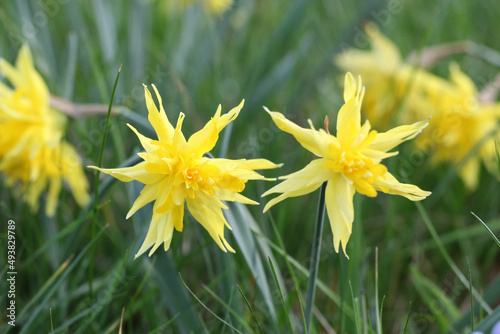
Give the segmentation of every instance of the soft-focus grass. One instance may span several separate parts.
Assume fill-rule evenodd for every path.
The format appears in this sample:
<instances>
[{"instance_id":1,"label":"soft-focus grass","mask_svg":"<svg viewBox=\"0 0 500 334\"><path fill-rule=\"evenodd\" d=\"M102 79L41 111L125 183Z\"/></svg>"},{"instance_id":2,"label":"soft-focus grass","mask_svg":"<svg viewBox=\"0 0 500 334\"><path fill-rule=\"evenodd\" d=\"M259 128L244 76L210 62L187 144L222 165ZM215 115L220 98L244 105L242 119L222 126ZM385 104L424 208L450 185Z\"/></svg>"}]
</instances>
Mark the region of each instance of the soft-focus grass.
<instances>
[{"instance_id":1,"label":"soft-focus grass","mask_svg":"<svg viewBox=\"0 0 500 334\"><path fill-rule=\"evenodd\" d=\"M130 122L144 133L152 133L147 124L140 124L146 115L141 83L157 85L171 121L181 110L186 113L185 134L200 128L214 113L219 102L226 111L247 99L239 118L223 134L213 153L231 158L265 158L286 164L279 170L266 172L271 177L301 169L312 157L287 134L278 132L261 106L282 111L302 126L308 117L320 128L326 113L333 123L341 101L340 75L331 60L336 52L363 41L362 24L372 19L401 49L404 56L424 46L466 39L500 51L499 22L500 3L496 1L339 1L238 1L226 15L208 19L200 8L192 7L182 13L170 12L162 1L28 1L4 1L0 8L0 56L13 62L22 42L30 44L36 64L54 94L79 103L109 103L118 67L123 66L114 104L128 108L134 117L112 116L104 154L104 167L120 166L141 147L125 123ZM170 252L157 251L152 258L132 259L144 237L151 217L151 207L144 208L126 222L125 215L141 188L138 184L112 184L101 192L97 222L97 235L92 239L88 212L77 207L66 190L62 192L56 218L45 218L43 212L31 212L3 182L0 191L1 237L5 240L7 219L16 220L17 263L16 324L25 332L50 332L52 319L54 333L95 332L118 332L124 307L123 333L262 332L301 332L303 321L298 293L305 294L317 197L317 193L280 203L264 216L261 207L232 206L228 218L235 231L225 233L237 254L223 254L200 226L186 215L184 233L175 233ZM405 199L382 195L372 199L356 195L354 231L348 249L350 260L334 252L330 228L325 224L313 324L315 332L356 333L356 321L361 332L376 332L375 250L378 246L378 290L383 333L402 333L408 317L405 333L467 333L471 322L469 286L460 281L441 252L414 203ZM500 199L497 181L483 169L479 187L475 193L467 193L461 181L454 177L440 197L428 204L422 201L422 209L457 268L468 278L467 256L473 285L493 310L500 300L499 247L470 211L482 219L498 237ZM432 191L450 171L450 165L433 169L424 161L411 161L412 144L405 144L389 167L398 178ZM70 121L67 136L81 154L85 165L97 164L105 121L105 115ZM494 78L500 67L478 55L452 56L481 88ZM498 308L482 325L478 324L487 312L476 303L475 329L486 330L500 315ZM249 183L244 194L256 200L272 183ZM431 69L436 73L448 77L448 60ZM91 258L94 266L93 294L89 293L88 274ZM0 326L2 332L9 329L2 316ZM1 245L0 259L6 259L6 248ZM6 305L6 294L2 291L0 305ZM94 257L87 256L89 247L96 249ZM87 171L88 180L93 181L94 173ZM273 276L268 255L277 273ZM101 188L108 182L104 176Z\"/></svg>"}]
</instances>

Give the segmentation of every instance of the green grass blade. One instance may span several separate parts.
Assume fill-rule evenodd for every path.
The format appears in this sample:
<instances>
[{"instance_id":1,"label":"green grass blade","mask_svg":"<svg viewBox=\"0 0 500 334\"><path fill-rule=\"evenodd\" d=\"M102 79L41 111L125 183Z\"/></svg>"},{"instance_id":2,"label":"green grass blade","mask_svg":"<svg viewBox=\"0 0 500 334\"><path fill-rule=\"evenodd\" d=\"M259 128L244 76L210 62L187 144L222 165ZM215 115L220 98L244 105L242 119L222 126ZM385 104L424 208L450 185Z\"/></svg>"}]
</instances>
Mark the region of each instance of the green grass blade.
<instances>
[{"instance_id":1,"label":"green grass blade","mask_svg":"<svg viewBox=\"0 0 500 334\"><path fill-rule=\"evenodd\" d=\"M318 278L317 284L318 289L322 291L328 298L332 300L335 304L344 309L345 314L351 319L354 319L354 313L352 308L340 298L340 296L331 289L330 290L329 286L319 279ZM296 260L292 257L284 252L281 248L265 237L257 232L253 232L260 236L265 242L269 244L271 248L287 259L298 271L306 277L309 277L309 271Z\"/></svg>"},{"instance_id":2,"label":"green grass blade","mask_svg":"<svg viewBox=\"0 0 500 334\"><path fill-rule=\"evenodd\" d=\"M469 277L469 292L470 298L471 312L471 330L473 333L474 329L474 300L472 292L472 280L470 266L469 258L467 256L467 261Z\"/></svg>"},{"instance_id":3,"label":"green grass blade","mask_svg":"<svg viewBox=\"0 0 500 334\"><path fill-rule=\"evenodd\" d=\"M208 294L218 302L225 308L226 308L231 315L244 327L245 327L245 331L250 332L252 331L252 329L249 325L246 320L242 318L239 313L232 308L231 307L231 300L227 303L216 294L213 290L206 286L204 286L204 290L208 292Z\"/></svg>"},{"instance_id":4,"label":"green grass blade","mask_svg":"<svg viewBox=\"0 0 500 334\"><path fill-rule=\"evenodd\" d=\"M498 246L500 247L500 242L493 232L491 230L482 219L477 216L474 212L471 212L482 224L490 234Z\"/></svg>"},{"instance_id":5,"label":"green grass blade","mask_svg":"<svg viewBox=\"0 0 500 334\"><path fill-rule=\"evenodd\" d=\"M439 237L434 227L423 206L420 202L414 202L424 222L436 244L440 252L448 264L455 274L464 285L467 289L470 283L452 259L450 255L446 250ZM472 287L473 294L483 308L488 314L492 313L491 307L485 302L483 298L476 289Z\"/></svg>"},{"instance_id":6,"label":"green grass blade","mask_svg":"<svg viewBox=\"0 0 500 334\"><path fill-rule=\"evenodd\" d=\"M380 308L379 304L378 281L378 247L376 247L375 250L375 307L376 325L376 329L378 334L382 334L382 328L381 321L382 321Z\"/></svg>"},{"instance_id":7,"label":"green grass blade","mask_svg":"<svg viewBox=\"0 0 500 334\"><path fill-rule=\"evenodd\" d=\"M478 332L486 333L490 333L491 329L499 322L500 322L500 307L497 307L494 311L485 318L475 326L475 330Z\"/></svg>"},{"instance_id":8,"label":"green grass blade","mask_svg":"<svg viewBox=\"0 0 500 334\"><path fill-rule=\"evenodd\" d=\"M327 183L325 182L321 187L318 203L316 220L311 255L311 260L306 298L306 308L305 312L306 326L304 329L304 333L310 332L310 330L312 319L312 314L316 291L316 283L318 271L323 227L325 211L325 194Z\"/></svg>"},{"instance_id":9,"label":"green grass blade","mask_svg":"<svg viewBox=\"0 0 500 334\"><path fill-rule=\"evenodd\" d=\"M227 203L229 210L224 211L225 216L230 226L235 227L232 232L239 246L244 258L250 269L260 291L269 310L271 318L276 321L276 311L274 307L273 298L261 257L255 255L263 253L267 255L268 252L256 243L250 226L258 226L253 217L243 204L237 203ZM279 282L282 283L282 279L279 275Z\"/></svg>"},{"instance_id":10,"label":"green grass blade","mask_svg":"<svg viewBox=\"0 0 500 334\"><path fill-rule=\"evenodd\" d=\"M297 276L293 267L288 259L288 255L284 257L287 267L287 268L291 275L293 283L295 287L298 298L301 311L301 315L303 323L303 328L307 328L306 320L305 315L304 305L300 289L300 285L298 281ZM287 254L283 240L278 230L275 222L271 214L269 212L270 221L276 237L278 245L284 254Z\"/></svg>"},{"instance_id":11,"label":"green grass blade","mask_svg":"<svg viewBox=\"0 0 500 334\"><path fill-rule=\"evenodd\" d=\"M408 312L405 322L404 327L402 333L403 334L407 333L406 332L409 321L411 314L412 303L410 300Z\"/></svg>"},{"instance_id":12,"label":"green grass blade","mask_svg":"<svg viewBox=\"0 0 500 334\"><path fill-rule=\"evenodd\" d=\"M54 294L61 285L76 266L80 261L87 253L92 246L98 239L103 233L106 227L99 231L96 235L87 245L80 253L66 268L60 276L56 280L49 291L48 291L43 299L34 310L30 312L28 320L22 326L21 334L27 333L31 323L33 322L41 311L46 305L48 301ZM19 318L22 318L27 311L30 311L26 308L24 308L19 315Z\"/></svg>"},{"instance_id":13,"label":"green grass blade","mask_svg":"<svg viewBox=\"0 0 500 334\"><path fill-rule=\"evenodd\" d=\"M106 120L101 146L97 167L102 167L102 163L107 134L111 112L113 102L121 71L121 64L120 66L115 80L111 98L109 104ZM94 202L92 218L91 227L91 239L93 239L95 235L95 230L97 215L97 208L99 193L100 171L96 170L95 185ZM93 296L94 253L95 251L92 246L90 253L89 272L89 292L90 296Z\"/></svg>"},{"instance_id":14,"label":"green grass blade","mask_svg":"<svg viewBox=\"0 0 500 334\"><path fill-rule=\"evenodd\" d=\"M359 324L360 320L359 315L360 311L359 310L359 302L358 298L355 297L354 294L351 281L349 279L349 284L351 295L353 305L354 315L353 321L355 322L356 332L357 334L361 334L361 330Z\"/></svg>"},{"instance_id":15,"label":"green grass blade","mask_svg":"<svg viewBox=\"0 0 500 334\"><path fill-rule=\"evenodd\" d=\"M249 309L254 320L256 325L258 326L259 333L263 334L263 332L257 319L253 309L250 304L244 293L241 288L237 285L237 288L242 296L248 308Z\"/></svg>"},{"instance_id":16,"label":"green grass blade","mask_svg":"<svg viewBox=\"0 0 500 334\"><path fill-rule=\"evenodd\" d=\"M442 290L434 283L423 275L415 266L411 266L410 269L411 277L415 287L423 300L427 305L431 305L430 310L434 315L441 332L446 332L450 327L452 322L458 320L460 316L460 312L452 300L448 298Z\"/></svg>"},{"instance_id":17,"label":"green grass blade","mask_svg":"<svg viewBox=\"0 0 500 334\"><path fill-rule=\"evenodd\" d=\"M191 298L185 288L183 283L178 275L171 274L178 271L176 265L172 258L172 254L168 253L161 256L157 256L155 266L155 284L157 284L161 292L162 301L173 315L179 313L179 317L176 321L177 328L177 333L195 333L208 331L200 315L195 312ZM150 262L150 258L143 257L142 261ZM151 218L149 216L148 222Z\"/></svg>"},{"instance_id":18,"label":"green grass blade","mask_svg":"<svg viewBox=\"0 0 500 334\"><path fill-rule=\"evenodd\" d=\"M272 261L269 257L269 262L276 282L283 308L285 312L286 319L291 333L293 334L294 333L292 324L291 323L291 319L289 313L288 308L285 301L279 282L277 278L275 269Z\"/></svg>"},{"instance_id":19,"label":"green grass blade","mask_svg":"<svg viewBox=\"0 0 500 334\"><path fill-rule=\"evenodd\" d=\"M49 309L50 315L50 321L51 329L51 333L54 334L53 320L52 315L52 308Z\"/></svg>"},{"instance_id":20,"label":"green grass blade","mask_svg":"<svg viewBox=\"0 0 500 334\"><path fill-rule=\"evenodd\" d=\"M236 332L239 333L244 334L226 321L213 312L209 307L205 305L187 285L183 279L181 274L179 272L179 276L181 281L184 286L188 291L196 300L204 308L217 319L224 324Z\"/></svg>"},{"instance_id":21,"label":"green grass blade","mask_svg":"<svg viewBox=\"0 0 500 334\"><path fill-rule=\"evenodd\" d=\"M95 322L96 318L101 314L104 308L108 306L113 299L113 295L123 275L126 261L128 256L128 252L125 252L122 262L119 266L118 270L111 270L110 275L112 280L109 287L104 287L105 291L103 300L100 297L96 304L92 305L92 311L90 317L87 317L85 322L83 324L79 325L77 333L82 333L86 332L90 325Z\"/></svg>"}]
</instances>

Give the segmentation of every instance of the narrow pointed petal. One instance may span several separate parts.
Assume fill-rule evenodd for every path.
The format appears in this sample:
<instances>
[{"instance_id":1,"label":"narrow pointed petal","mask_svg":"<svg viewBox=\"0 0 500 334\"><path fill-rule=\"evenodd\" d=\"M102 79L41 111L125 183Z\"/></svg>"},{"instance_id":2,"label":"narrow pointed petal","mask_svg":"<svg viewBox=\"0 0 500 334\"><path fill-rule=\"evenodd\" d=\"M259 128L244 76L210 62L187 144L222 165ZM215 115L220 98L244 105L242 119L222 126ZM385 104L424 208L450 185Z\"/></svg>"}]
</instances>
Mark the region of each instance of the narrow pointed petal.
<instances>
[{"instance_id":1,"label":"narrow pointed petal","mask_svg":"<svg viewBox=\"0 0 500 334\"><path fill-rule=\"evenodd\" d=\"M157 239L158 232L158 228L160 224L165 224L168 217L165 215L158 215L153 213L153 214L148 231L146 237L137 253L136 252L135 258L137 258L145 252L154 245Z\"/></svg>"},{"instance_id":2,"label":"narrow pointed petal","mask_svg":"<svg viewBox=\"0 0 500 334\"><path fill-rule=\"evenodd\" d=\"M353 197L356 189L350 184L346 178L339 174L336 174L333 178L328 181L325 196L325 202L330 223L333 235L333 244L336 252L339 252L339 246L341 243L345 255L347 256L346 247L352 231L352 224L354 217Z\"/></svg>"},{"instance_id":3,"label":"narrow pointed petal","mask_svg":"<svg viewBox=\"0 0 500 334\"><path fill-rule=\"evenodd\" d=\"M187 201L188 208L193 217L204 227L213 239L221 249L225 252L229 251L235 253L234 249L230 247L224 237L224 226L229 226L223 215L221 209L215 208L212 209L208 206L203 204L198 201L188 198Z\"/></svg>"},{"instance_id":4,"label":"narrow pointed petal","mask_svg":"<svg viewBox=\"0 0 500 334\"><path fill-rule=\"evenodd\" d=\"M361 83L361 79L359 79L357 83L351 73L347 73L345 77L345 82L344 95L345 103L338 112L337 121L337 136L339 143L343 146L353 141L355 137L361 129L361 115L360 113L362 100L364 95L364 88Z\"/></svg>"},{"instance_id":5,"label":"narrow pointed petal","mask_svg":"<svg viewBox=\"0 0 500 334\"><path fill-rule=\"evenodd\" d=\"M46 211L48 216L53 216L55 213L59 194L62 187L62 182L61 178L58 177L54 177L50 179L48 197L47 196Z\"/></svg>"},{"instance_id":6,"label":"narrow pointed petal","mask_svg":"<svg viewBox=\"0 0 500 334\"><path fill-rule=\"evenodd\" d=\"M283 177L286 180L265 192L262 196L266 196L273 193L283 193L279 196L274 198L267 203L264 209L264 213L274 205L282 201L287 198L300 196L314 191L319 188L322 184L332 176L332 173L324 168L325 159L316 159L301 170Z\"/></svg>"},{"instance_id":7,"label":"narrow pointed petal","mask_svg":"<svg viewBox=\"0 0 500 334\"><path fill-rule=\"evenodd\" d=\"M216 187L215 190L220 200L226 201L230 201L234 202L235 201L245 204L256 205L260 204L259 203L248 198L236 192L219 187Z\"/></svg>"},{"instance_id":8,"label":"narrow pointed petal","mask_svg":"<svg viewBox=\"0 0 500 334\"><path fill-rule=\"evenodd\" d=\"M172 140L174 133L174 129L167 117L163 109L161 97L157 91L155 86L153 85L156 95L161 107L161 112L159 112L157 108L150 92L148 88L144 85L146 105L148 110L148 119L157 134L160 141L169 142Z\"/></svg>"},{"instance_id":9,"label":"narrow pointed petal","mask_svg":"<svg viewBox=\"0 0 500 334\"><path fill-rule=\"evenodd\" d=\"M408 199L413 201L417 201L422 200L431 195L431 192L425 191L414 185L401 183L391 174L388 172L383 176L377 177L373 185L376 189L385 193L402 196Z\"/></svg>"},{"instance_id":10,"label":"narrow pointed petal","mask_svg":"<svg viewBox=\"0 0 500 334\"><path fill-rule=\"evenodd\" d=\"M242 100L238 106L232 109L227 113L221 116L220 117L221 109L220 105L214 117L214 119L217 125L217 131L220 132L231 122L237 118L240 112L243 107L245 100Z\"/></svg>"},{"instance_id":11,"label":"narrow pointed petal","mask_svg":"<svg viewBox=\"0 0 500 334\"><path fill-rule=\"evenodd\" d=\"M152 174L147 171L145 167L147 162L143 162L131 167L119 168L111 169L99 168L95 166L88 166L88 168L99 170L104 173L108 174L118 179L123 182L129 182L135 180L140 182L144 184L150 184L160 181L164 176L162 175Z\"/></svg>"},{"instance_id":12,"label":"narrow pointed petal","mask_svg":"<svg viewBox=\"0 0 500 334\"><path fill-rule=\"evenodd\" d=\"M142 190L139 196L135 201L131 208L127 214L126 219L129 219L134 213L145 205L151 202L157 198L158 187L155 183L150 185L146 185Z\"/></svg>"},{"instance_id":13,"label":"narrow pointed petal","mask_svg":"<svg viewBox=\"0 0 500 334\"><path fill-rule=\"evenodd\" d=\"M140 133L131 125L127 123L127 125L137 136L140 141L142 146L148 153L157 150L158 148L157 146L152 144L152 142L153 140L147 137L146 137Z\"/></svg>"},{"instance_id":14,"label":"narrow pointed petal","mask_svg":"<svg viewBox=\"0 0 500 334\"><path fill-rule=\"evenodd\" d=\"M294 136L297 141L305 148L318 156L323 157L328 154L328 145L333 142L338 146L337 140L332 136L323 131L317 131L313 129L309 129L303 128L290 121L282 114L278 112L273 112L265 107L263 108L267 111L278 128Z\"/></svg>"},{"instance_id":15,"label":"narrow pointed petal","mask_svg":"<svg viewBox=\"0 0 500 334\"><path fill-rule=\"evenodd\" d=\"M177 231L182 232L183 228L184 209L185 205L183 202L181 205L176 205L172 210L172 219L174 226Z\"/></svg>"},{"instance_id":16,"label":"narrow pointed petal","mask_svg":"<svg viewBox=\"0 0 500 334\"><path fill-rule=\"evenodd\" d=\"M410 125L405 125L394 128L384 133L378 133L377 136L373 142L366 147L377 151L386 152L405 141L415 138L429 124L429 119L424 121L420 121Z\"/></svg>"},{"instance_id":17,"label":"narrow pointed petal","mask_svg":"<svg viewBox=\"0 0 500 334\"><path fill-rule=\"evenodd\" d=\"M219 137L218 133L217 124L213 119L207 123L204 128L193 134L189 139L187 143L187 150L197 152L198 157L203 155L203 154L212 150L217 142Z\"/></svg>"},{"instance_id":18,"label":"narrow pointed petal","mask_svg":"<svg viewBox=\"0 0 500 334\"><path fill-rule=\"evenodd\" d=\"M255 170L270 169L277 168L282 166L282 164L276 164L266 159L252 159L248 160L244 159L235 160L218 158L213 158L215 159L210 159L210 163L218 167L222 172L231 171L242 169L249 170Z\"/></svg>"}]
</instances>

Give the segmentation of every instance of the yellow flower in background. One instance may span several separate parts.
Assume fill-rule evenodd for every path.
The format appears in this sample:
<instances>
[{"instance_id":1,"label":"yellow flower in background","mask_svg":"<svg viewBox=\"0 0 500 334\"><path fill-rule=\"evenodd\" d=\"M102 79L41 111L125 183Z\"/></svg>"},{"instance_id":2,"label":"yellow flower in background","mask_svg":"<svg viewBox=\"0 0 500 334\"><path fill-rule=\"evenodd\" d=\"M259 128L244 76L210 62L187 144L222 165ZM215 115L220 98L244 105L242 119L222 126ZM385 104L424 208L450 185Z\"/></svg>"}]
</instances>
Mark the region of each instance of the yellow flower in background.
<instances>
[{"instance_id":1,"label":"yellow flower in background","mask_svg":"<svg viewBox=\"0 0 500 334\"><path fill-rule=\"evenodd\" d=\"M190 5L194 3L199 3L203 5L205 9L208 13L217 15L225 13L232 5L233 4L233 0L180 0L180 5L185 6Z\"/></svg>"},{"instance_id":2,"label":"yellow flower in background","mask_svg":"<svg viewBox=\"0 0 500 334\"><path fill-rule=\"evenodd\" d=\"M418 108L412 108L413 100L427 96L429 92L433 93L436 89L443 86L446 81L432 74L404 62L398 49L389 39L382 35L373 23L368 23L365 30L370 42L372 49L368 51L353 49L346 50L335 58L335 63L341 70L351 72L362 77L366 88L366 93L362 110L363 114L377 127L383 129L390 129L391 122L399 108L404 107L399 119L403 122L409 123L415 120L430 117L421 115Z\"/></svg>"},{"instance_id":3,"label":"yellow flower in background","mask_svg":"<svg viewBox=\"0 0 500 334\"><path fill-rule=\"evenodd\" d=\"M102 169L92 166L90 168L98 169L124 182L135 180L145 185L126 217L128 218L147 203L154 201L153 214L147 235L137 254L136 258L152 247L148 256L151 256L162 243L165 251L169 249L175 227L180 233L183 229L183 220L185 204L192 215L207 231L222 250L234 252L224 237L224 225L231 229L224 216L222 210L227 208L223 201L236 201L247 204L259 204L239 194L244 190L247 181L265 178L253 170L275 168L280 166L264 159L242 160L232 160L206 157L205 153L213 149L222 130L237 117L243 105L243 100L239 106L222 115L220 106L211 120L199 131L186 140L181 130L184 114L180 112L175 129L170 123L163 108L161 97L153 84L160 107L159 112L150 93L145 85L145 95L148 112L148 118L157 133L158 141L143 136L136 129L128 125L136 134L146 152L138 154L144 161L132 167L113 169Z\"/></svg>"},{"instance_id":4,"label":"yellow flower in background","mask_svg":"<svg viewBox=\"0 0 500 334\"><path fill-rule=\"evenodd\" d=\"M46 213L50 216L54 215L58 198L63 182L67 183L73 195L80 206L86 205L89 200L87 181L83 172L80 159L73 147L62 139L65 130L66 118L63 114L51 108L49 103L50 95L48 88L40 75L35 69L29 48L25 45L20 50L15 66L0 58L0 72L12 83L12 89L0 81L0 172L5 176L7 184L12 186L21 183L25 198L32 208L37 209L41 193L47 189Z\"/></svg>"},{"instance_id":5,"label":"yellow flower in background","mask_svg":"<svg viewBox=\"0 0 500 334\"><path fill-rule=\"evenodd\" d=\"M348 241L352 231L352 224L354 217L353 196L356 191L370 197L375 197L378 191L403 196L413 201L421 200L432 194L413 185L399 183L381 162L385 158L395 156L399 152L387 152L404 141L414 138L418 134L428 125L428 121L423 121L410 125L400 126L382 134L372 129L368 120L361 126L360 110L364 94L360 77L358 83L348 72L345 78L344 104L338 113L337 122L337 136L333 136L322 129L316 130L309 120L311 129L305 129L287 120L281 113L268 111L278 128L293 135L302 146L319 157L297 172L281 177L284 181L264 193L263 197L276 192L281 194L270 200L264 209L264 213L274 205L289 197L301 196L314 191L327 181L325 197L327 211L333 235L333 243L337 253L341 242L345 254Z\"/></svg>"},{"instance_id":6,"label":"yellow flower in background","mask_svg":"<svg viewBox=\"0 0 500 334\"><path fill-rule=\"evenodd\" d=\"M368 24L365 29L372 47L371 51L348 50L336 57L335 62L342 69L362 76L367 88L363 110L364 114L380 128L388 128L398 109L402 108L398 119L407 123L432 116L429 128L416 142L419 147L430 154L430 160L435 164L446 162L458 163L482 140L484 136L498 128L497 123L500 117L500 103L485 103L478 100L476 88L472 80L455 65L450 66L450 80L446 80L415 66L410 65L402 61L399 51L395 45L378 31L374 24ZM475 154L457 172L469 190L475 190L478 183L481 160L490 172L499 178L495 140L500 140L500 135L496 134L482 144Z\"/></svg>"},{"instance_id":7,"label":"yellow flower in background","mask_svg":"<svg viewBox=\"0 0 500 334\"><path fill-rule=\"evenodd\" d=\"M428 97L433 96L433 98L420 99L415 101L415 107L433 115L430 123L429 130L415 142L421 148L432 152L430 161L437 164L444 162L458 163L468 155L472 150L478 149L457 172L469 190L475 190L478 184L481 161L483 161L489 172L498 177L498 159L494 141L500 140L499 122L500 118L500 103L485 103L478 100L478 93L472 80L459 69L458 65L452 64L450 68L450 81L428 93ZM491 133L495 134L488 139L483 138Z\"/></svg>"}]
</instances>

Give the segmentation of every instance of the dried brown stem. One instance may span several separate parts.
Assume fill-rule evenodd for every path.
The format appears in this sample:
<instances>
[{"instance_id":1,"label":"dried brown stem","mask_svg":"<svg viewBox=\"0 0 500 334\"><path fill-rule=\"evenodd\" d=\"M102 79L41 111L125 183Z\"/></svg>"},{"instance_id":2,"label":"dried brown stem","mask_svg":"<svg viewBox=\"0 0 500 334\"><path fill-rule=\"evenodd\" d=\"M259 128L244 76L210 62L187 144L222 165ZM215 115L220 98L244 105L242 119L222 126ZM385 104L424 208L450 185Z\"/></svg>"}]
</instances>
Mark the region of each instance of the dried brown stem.
<instances>
[{"instance_id":1,"label":"dried brown stem","mask_svg":"<svg viewBox=\"0 0 500 334\"><path fill-rule=\"evenodd\" d=\"M75 118L80 118L95 115L106 115L108 111L108 105L104 104L81 104L73 103L64 99L55 96L51 96L50 101L50 105L55 109L59 110L64 113L70 117ZM119 112L119 107L112 107L111 113L115 114Z\"/></svg>"}]
</instances>

